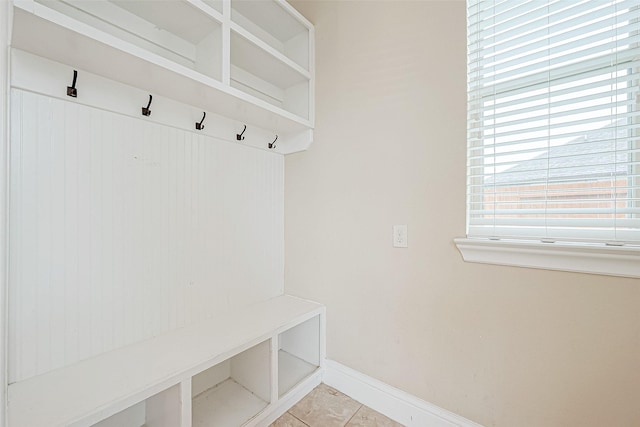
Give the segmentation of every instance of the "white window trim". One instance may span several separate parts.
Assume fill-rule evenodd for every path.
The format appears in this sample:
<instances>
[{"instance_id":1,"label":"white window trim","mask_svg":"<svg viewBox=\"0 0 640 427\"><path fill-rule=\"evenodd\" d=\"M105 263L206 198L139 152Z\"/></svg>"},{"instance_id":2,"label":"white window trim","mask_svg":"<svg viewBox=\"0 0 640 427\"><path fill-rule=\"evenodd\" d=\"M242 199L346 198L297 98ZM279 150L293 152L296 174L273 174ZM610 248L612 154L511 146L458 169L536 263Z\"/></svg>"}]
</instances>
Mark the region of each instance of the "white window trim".
<instances>
[{"instance_id":1,"label":"white window trim","mask_svg":"<svg viewBox=\"0 0 640 427\"><path fill-rule=\"evenodd\" d=\"M636 278L640 278L640 246L607 246L603 244L567 243L544 243L537 241L498 240L467 238L455 238L454 242L461 253L464 261L469 262L533 268Z\"/></svg>"}]
</instances>

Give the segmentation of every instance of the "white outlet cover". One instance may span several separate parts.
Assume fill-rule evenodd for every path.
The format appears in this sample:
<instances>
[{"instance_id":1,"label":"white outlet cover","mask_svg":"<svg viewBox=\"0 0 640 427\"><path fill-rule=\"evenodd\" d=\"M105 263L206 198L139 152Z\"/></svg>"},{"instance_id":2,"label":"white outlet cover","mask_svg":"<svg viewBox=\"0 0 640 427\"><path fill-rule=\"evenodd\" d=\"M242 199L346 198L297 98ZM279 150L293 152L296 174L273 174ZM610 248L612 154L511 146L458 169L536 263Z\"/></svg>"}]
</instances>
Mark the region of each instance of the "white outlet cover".
<instances>
[{"instance_id":1,"label":"white outlet cover","mask_svg":"<svg viewBox=\"0 0 640 427\"><path fill-rule=\"evenodd\" d=\"M402 248L408 248L408 238L407 225L393 225L393 247Z\"/></svg>"}]
</instances>

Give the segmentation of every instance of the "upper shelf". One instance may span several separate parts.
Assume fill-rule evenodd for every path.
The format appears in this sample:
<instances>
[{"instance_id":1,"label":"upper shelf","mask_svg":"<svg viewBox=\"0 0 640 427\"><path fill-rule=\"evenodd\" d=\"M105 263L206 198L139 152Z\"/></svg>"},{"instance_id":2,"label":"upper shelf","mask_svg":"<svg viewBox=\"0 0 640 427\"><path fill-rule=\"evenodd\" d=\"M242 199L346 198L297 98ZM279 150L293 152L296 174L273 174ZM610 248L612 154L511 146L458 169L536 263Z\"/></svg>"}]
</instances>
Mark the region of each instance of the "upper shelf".
<instances>
[{"instance_id":1,"label":"upper shelf","mask_svg":"<svg viewBox=\"0 0 640 427\"><path fill-rule=\"evenodd\" d=\"M306 70L310 71L309 23L286 3L260 0L231 0L231 20L236 23Z\"/></svg>"},{"instance_id":2,"label":"upper shelf","mask_svg":"<svg viewBox=\"0 0 640 427\"><path fill-rule=\"evenodd\" d=\"M240 28L236 29L232 27L231 38L231 85L247 92L273 105L284 109L304 118L309 118L309 88L310 76L308 72L284 57L280 58L277 52L262 48L258 40Z\"/></svg>"},{"instance_id":3,"label":"upper shelf","mask_svg":"<svg viewBox=\"0 0 640 427\"><path fill-rule=\"evenodd\" d=\"M117 0L103 1L53 0L36 0L36 12L39 4L87 26L104 33L113 36L142 50L155 54L217 80L221 80L222 70L222 55L220 47L222 42L222 15L215 17L204 13L187 2L142 2ZM92 36L77 25L74 27L70 21L66 21L70 29L75 29L81 34ZM56 20L56 14L49 14L46 18ZM96 40L107 40L95 33ZM16 32L23 29L16 27ZM183 18L174 19L178 16Z\"/></svg>"},{"instance_id":4,"label":"upper shelf","mask_svg":"<svg viewBox=\"0 0 640 427\"><path fill-rule=\"evenodd\" d=\"M161 2L121 0L15 0L12 47L20 49L191 105L278 133L284 137L313 129L313 77L312 26L287 4L278 0L246 1L237 0L230 4L220 0L176 0Z\"/></svg>"}]
</instances>

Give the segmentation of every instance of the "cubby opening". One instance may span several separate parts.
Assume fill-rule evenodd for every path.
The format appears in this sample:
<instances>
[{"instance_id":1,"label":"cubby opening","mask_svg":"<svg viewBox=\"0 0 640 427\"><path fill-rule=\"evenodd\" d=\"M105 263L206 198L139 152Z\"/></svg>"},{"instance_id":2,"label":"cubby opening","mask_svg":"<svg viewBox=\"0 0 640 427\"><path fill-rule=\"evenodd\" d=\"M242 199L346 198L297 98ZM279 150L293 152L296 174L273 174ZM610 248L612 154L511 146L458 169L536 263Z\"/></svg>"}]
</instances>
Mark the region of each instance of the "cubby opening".
<instances>
[{"instance_id":1,"label":"cubby opening","mask_svg":"<svg viewBox=\"0 0 640 427\"><path fill-rule=\"evenodd\" d=\"M232 0L232 20L242 27L280 52L306 70L310 69L309 58L309 29L297 19L278 2L271 0Z\"/></svg>"},{"instance_id":2,"label":"cubby opening","mask_svg":"<svg viewBox=\"0 0 640 427\"><path fill-rule=\"evenodd\" d=\"M181 413L182 409L181 388L181 383L161 392L106 419L93 425L92 427L175 427L181 425Z\"/></svg>"},{"instance_id":3,"label":"cubby opening","mask_svg":"<svg viewBox=\"0 0 640 427\"><path fill-rule=\"evenodd\" d=\"M278 337L278 392L280 398L291 390L300 382L315 372L320 367L320 316L318 315L282 333Z\"/></svg>"},{"instance_id":4,"label":"cubby opening","mask_svg":"<svg viewBox=\"0 0 640 427\"><path fill-rule=\"evenodd\" d=\"M231 37L231 86L236 88L305 119L309 119L309 78L290 67L237 33L232 30Z\"/></svg>"},{"instance_id":5,"label":"cubby opening","mask_svg":"<svg viewBox=\"0 0 640 427\"><path fill-rule=\"evenodd\" d=\"M158 55L220 81L222 73L222 26L220 22L187 2L158 2L115 0L85 1L70 0L35 0L45 6L147 51Z\"/></svg>"},{"instance_id":6,"label":"cubby opening","mask_svg":"<svg viewBox=\"0 0 640 427\"><path fill-rule=\"evenodd\" d=\"M271 401L271 363L270 340L267 340L236 355L198 374L192 378L192 394L193 398L192 411L193 427L200 427L219 426L232 427L241 426L264 410Z\"/></svg>"}]
</instances>

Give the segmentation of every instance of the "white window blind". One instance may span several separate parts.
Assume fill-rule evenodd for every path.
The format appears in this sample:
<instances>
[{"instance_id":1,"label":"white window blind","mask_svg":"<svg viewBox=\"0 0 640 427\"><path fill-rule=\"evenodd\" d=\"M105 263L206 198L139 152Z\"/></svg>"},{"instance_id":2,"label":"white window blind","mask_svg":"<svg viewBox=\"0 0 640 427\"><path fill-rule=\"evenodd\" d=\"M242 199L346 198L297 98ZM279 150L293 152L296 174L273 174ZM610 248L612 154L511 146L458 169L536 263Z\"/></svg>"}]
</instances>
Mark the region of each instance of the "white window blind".
<instances>
[{"instance_id":1,"label":"white window blind","mask_svg":"<svg viewBox=\"0 0 640 427\"><path fill-rule=\"evenodd\" d=\"M610 0L567 1L467 0L468 76L468 237L531 239L547 241L577 241L640 244L640 1Z\"/></svg>"}]
</instances>

